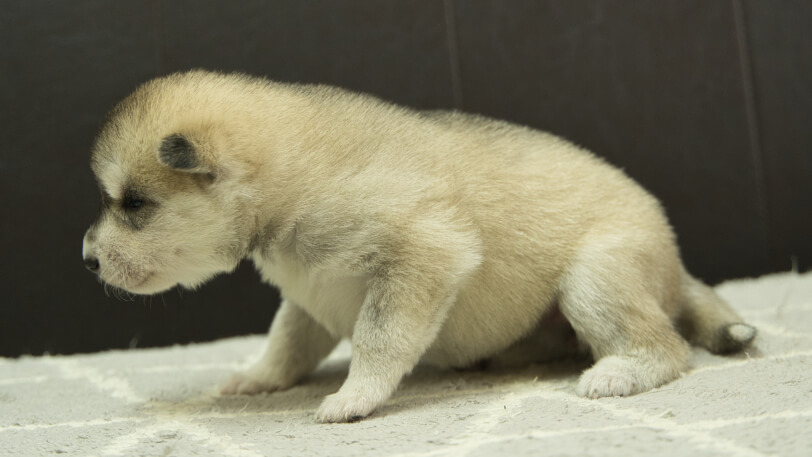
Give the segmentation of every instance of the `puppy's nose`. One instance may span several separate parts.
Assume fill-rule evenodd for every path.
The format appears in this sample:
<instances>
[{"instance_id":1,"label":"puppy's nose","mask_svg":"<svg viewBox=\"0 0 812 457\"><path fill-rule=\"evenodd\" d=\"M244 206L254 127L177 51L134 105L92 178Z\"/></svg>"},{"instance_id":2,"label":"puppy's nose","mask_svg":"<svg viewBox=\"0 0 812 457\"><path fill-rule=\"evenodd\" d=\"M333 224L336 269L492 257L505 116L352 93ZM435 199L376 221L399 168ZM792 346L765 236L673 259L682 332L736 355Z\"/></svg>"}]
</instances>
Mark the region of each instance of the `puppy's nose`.
<instances>
[{"instance_id":1,"label":"puppy's nose","mask_svg":"<svg viewBox=\"0 0 812 457\"><path fill-rule=\"evenodd\" d=\"M98 259L94 257L85 257L84 260L85 265L88 270L94 273L98 273L100 266Z\"/></svg>"}]
</instances>

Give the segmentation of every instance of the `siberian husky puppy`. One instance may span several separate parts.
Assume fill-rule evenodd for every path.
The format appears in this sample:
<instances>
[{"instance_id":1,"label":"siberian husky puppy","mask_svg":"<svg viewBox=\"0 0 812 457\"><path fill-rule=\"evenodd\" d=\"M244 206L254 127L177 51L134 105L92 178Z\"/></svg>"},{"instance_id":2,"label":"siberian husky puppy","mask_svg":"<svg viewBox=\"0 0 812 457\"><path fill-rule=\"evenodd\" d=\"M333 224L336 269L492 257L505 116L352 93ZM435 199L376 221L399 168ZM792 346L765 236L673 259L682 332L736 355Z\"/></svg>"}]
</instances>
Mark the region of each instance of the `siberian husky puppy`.
<instances>
[{"instance_id":1,"label":"siberian husky puppy","mask_svg":"<svg viewBox=\"0 0 812 457\"><path fill-rule=\"evenodd\" d=\"M282 84L243 75L192 71L147 81L111 111L94 146L91 163L102 194L102 212L84 236L83 255L86 266L108 284L137 294L154 294L179 285L193 289L218 273L232 271L244 257L253 261L266 281L279 287L284 299L272 324L263 358L222 385L222 394L246 394L287 389L312 371L344 337L353 343L349 375L338 392L326 398L316 413L317 421L338 422L362 419L384 403L418 362L461 368L501 353L532 336L544 316L560 312L596 361L581 377L576 392L585 397L622 396L643 392L677 378L689 363L689 340L715 353L737 352L753 340L756 332L708 287L684 270L672 230L658 201L622 172L588 152L550 134L504 122L460 113L420 112L336 88Z\"/></svg>"}]
</instances>

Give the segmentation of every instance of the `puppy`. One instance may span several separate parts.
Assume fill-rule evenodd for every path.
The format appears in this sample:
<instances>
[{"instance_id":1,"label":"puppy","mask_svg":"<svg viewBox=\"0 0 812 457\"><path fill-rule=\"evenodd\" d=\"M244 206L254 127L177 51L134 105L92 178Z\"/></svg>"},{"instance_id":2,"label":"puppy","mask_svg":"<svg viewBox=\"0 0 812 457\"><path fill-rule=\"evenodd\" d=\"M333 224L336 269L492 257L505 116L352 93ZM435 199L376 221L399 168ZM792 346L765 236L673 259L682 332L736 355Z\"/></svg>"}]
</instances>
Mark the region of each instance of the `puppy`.
<instances>
[{"instance_id":1,"label":"puppy","mask_svg":"<svg viewBox=\"0 0 812 457\"><path fill-rule=\"evenodd\" d=\"M676 378L688 366L689 340L716 353L738 351L752 341L756 332L708 287L684 270L672 230L658 202L622 172L583 150L550 134L486 118L451 112L419 112L332 87L288 85L243 75L193 71L150 80L117 105L108 116L94 146L91 163L102 194L102 212L84 236L83 255L86 266L109 285L137 294L154 294L179 285L192 289L250 257L266 281L280 288L284 300L272 324L265 353L255 365L222 385L222 394L248 394L287 389L317 367L343 337L352 341L350 373L339 391L325 399L315 415L320 422L340 422L361 419L383 404L419 361L447 367L464 367L507 351L515 342L530 341L544 315L561 312L597 362L581 375L576 393L585 397L624 396L646 391Z\"/></svg>"}]
</instances>

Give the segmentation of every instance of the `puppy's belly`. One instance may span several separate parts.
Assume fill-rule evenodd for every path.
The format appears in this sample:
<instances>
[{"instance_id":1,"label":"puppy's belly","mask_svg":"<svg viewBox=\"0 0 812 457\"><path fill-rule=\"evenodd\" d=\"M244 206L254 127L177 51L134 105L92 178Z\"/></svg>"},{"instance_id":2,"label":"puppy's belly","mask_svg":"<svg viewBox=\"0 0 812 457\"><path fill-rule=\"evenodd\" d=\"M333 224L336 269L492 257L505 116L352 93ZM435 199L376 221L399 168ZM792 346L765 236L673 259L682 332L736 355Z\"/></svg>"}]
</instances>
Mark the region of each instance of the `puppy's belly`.
<instances>
[{"instance_id":1,"label":"puppy's belly","mask_svg":"<svg viewBox=\"0 0 812 457\"><path fill-rule=\"evenodd\" d=\"M528 297L513 301L503 297L499 300L492 300L482 295L461 294L454 306L449 312L448 317L433 343L421 360L426 363L443 367L466 367L477 361L490 357L504 350L533 331L554 303L550 300L541 300Z\"/></svg>"},{"instance_id":2,"label":"puppy's belly","mask_svg":"<svg viewBox=\"0 0 812 457\"><path fill-rule=\"evenodd\" d=\"M425 363L446 367L461 367L483 358L489 357L506 348L528 334L538 323L551 305L552 292L543 281L534 282L532 289L513 287L513 301L494 292L505 288L489 283L488 287L483 286L487 281L482 280L473 282L479 285L461 291L448 313L441 328L421 360ZM334 271L312 271L295 264L264 261L257 263L264 279L279 287L284 298L302 308L333 335L342 338L351 338L359 313L367 292L367 277L347 274Z\"/></svg>"}]
</instances>

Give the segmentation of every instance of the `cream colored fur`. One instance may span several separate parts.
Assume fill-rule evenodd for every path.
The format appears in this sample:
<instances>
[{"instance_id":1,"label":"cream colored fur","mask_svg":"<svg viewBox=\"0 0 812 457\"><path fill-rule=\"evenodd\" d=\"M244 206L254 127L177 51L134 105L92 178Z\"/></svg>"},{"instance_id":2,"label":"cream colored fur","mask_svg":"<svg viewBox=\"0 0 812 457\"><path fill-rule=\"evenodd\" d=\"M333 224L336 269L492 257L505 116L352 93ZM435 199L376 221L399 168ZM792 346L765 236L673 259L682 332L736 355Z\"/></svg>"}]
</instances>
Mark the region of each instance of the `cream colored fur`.
<instances>
[{"instance_id":1,"label":"cream colored fur","mask_svg":"<svg viewBox=\"0 0 812 457\"><path fill-rule=\"evenodd\" d=\"M284 300L270 330L265 356L250 370L236 375L221 387L225 395L286 389L311 372L343 337L352 340L353 352L349 376L338 392L326 398L316 415L319 421L350 421L366 416L383 404L418 361L459 368L499 354L538 329L541 318L558 307L597 361L582 377L578 392L589 397L635 394L675 379L688 364L688 344L676 331L717 352L741 349L755 334L728 306L682 268L673 233L657 201L618 169L556 136L503 122L459 113L418 112L331 87L284 85L257 78L193 71L148 81L112 111L94 148L92 164L104 196L104 211L85 236L84 258L98 261L102 281L137 294L155 294L178 284L192 288L218 273L231 271L243 257L252 259L265 280L280 287Z\"/></svg>"}]
</instances>

